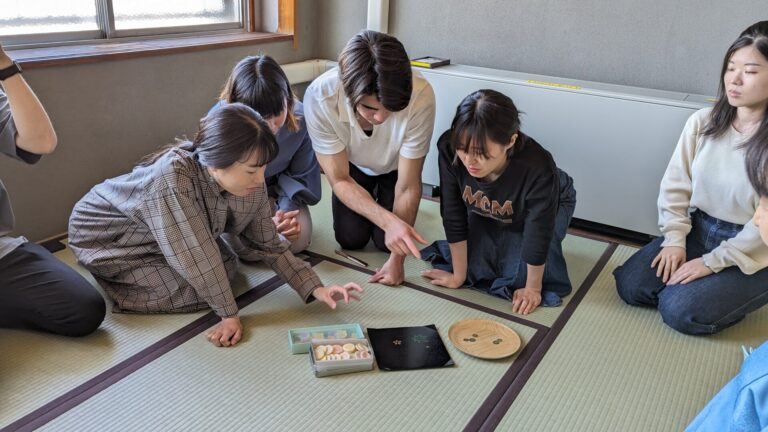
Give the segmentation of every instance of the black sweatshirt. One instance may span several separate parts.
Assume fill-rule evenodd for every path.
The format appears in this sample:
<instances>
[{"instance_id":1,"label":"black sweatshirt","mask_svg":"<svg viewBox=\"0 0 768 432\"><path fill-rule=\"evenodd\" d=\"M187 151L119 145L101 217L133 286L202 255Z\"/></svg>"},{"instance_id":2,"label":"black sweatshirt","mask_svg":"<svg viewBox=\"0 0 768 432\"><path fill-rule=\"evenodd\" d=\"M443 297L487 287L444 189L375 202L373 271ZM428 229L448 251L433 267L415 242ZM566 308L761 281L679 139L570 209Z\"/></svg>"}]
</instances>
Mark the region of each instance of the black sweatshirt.
<instances>
[{"instance_id":1,"label":"black sweatshirt","mask_svg":"<svg viewBox=\"0 0 768 432\"><path fill-rule=\"evenodd\" d=\"M514 151L504 172L494 182L482 182L470 175L463 164L450 149L450 130L442 134L438 142L442 219L448 243L454 243L467 240L469 235L476 236L496 236L501 229L522 232L522 260L529 265L541 265L545 263L553 233L559 198L559 176L551 154L533 139L520 132L514 147Z\"/></svg>"}]
</instances>

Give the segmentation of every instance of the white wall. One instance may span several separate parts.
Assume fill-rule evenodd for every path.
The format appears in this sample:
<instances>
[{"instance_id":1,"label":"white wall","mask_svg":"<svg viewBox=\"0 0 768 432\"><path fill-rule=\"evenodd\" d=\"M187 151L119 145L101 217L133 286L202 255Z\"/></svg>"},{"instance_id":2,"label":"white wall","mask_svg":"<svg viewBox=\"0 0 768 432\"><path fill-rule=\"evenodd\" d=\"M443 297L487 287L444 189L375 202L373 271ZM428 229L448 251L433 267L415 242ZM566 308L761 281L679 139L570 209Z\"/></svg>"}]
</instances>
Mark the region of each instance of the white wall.
<instances>
[{"instance_id":1,"label":"white wall","mask_svg":"<svg viewBox=\"0 0 768 432\"><path fill-rule=\"evenodd\" d=\"M719 70L724 52L743 29L756 21L768 19L768 8L765 0L718 1L712 0L641 1L633 0L588 0L582 1L546 0L390 0L389 33L402 40L411 58L430 55L450 58L453 63L609 83L700 94L714 94L718 83ZM319 55L324 58L335 59L347 40L366 25L366 1L319 0L318 28L320 32Z\"/></svg>"}]
</instances>

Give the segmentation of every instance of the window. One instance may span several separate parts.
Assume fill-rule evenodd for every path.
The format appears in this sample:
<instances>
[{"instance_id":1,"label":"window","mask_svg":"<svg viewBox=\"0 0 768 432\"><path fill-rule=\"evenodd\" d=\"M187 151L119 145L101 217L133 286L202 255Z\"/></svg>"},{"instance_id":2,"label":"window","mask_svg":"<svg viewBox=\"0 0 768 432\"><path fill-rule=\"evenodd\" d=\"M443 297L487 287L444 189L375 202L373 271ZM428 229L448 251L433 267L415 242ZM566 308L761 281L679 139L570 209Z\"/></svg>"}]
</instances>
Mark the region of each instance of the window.
<instances>
[{"instance_id":1,"label":"window","mask_svg":"<svg viewBox=\"0 0 768 432\"><path fill-rule=\"evenodd\" d=\"M246 28L247 9L253 2L249 0L2 0L0 11L0 37L5 45L32 45L82 40L109 39L124 37L203 32L231 31Z\"/></svg>"}]
</instances>

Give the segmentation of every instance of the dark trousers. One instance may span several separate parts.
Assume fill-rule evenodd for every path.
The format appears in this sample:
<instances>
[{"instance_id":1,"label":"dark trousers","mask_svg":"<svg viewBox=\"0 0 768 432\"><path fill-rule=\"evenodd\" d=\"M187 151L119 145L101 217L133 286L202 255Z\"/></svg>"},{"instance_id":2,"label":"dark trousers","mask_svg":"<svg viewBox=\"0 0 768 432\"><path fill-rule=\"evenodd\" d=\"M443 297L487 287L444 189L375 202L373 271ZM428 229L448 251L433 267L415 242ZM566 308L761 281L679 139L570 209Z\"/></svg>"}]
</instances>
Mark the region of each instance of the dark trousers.
<instances>
[{"instance_id":1,"label":"dark trousers","mask_svg":"<svg viewBox=\"0 0 768 432\"><path fill-rule=\"evenodd\" d=\"M332 198L332 205L333 225L336 239L342 249L355 250L364 248L372 237L375 247L382 251L389 252L385 244L385 235L384 231L364 217L355 212L342 203L334 194ZM366 190L380 206L389 211L393 210L395 195L395 188L398 174L396 170L389 173L375 176L370 176L364 173L354 165L350 163L349 168L350 177Z\"/></svg>"},{"instance_id":2,"label":"dark trousers","mask_svg":"<svg viewBox=\"0 0 768 432\"><path fill-rule=\"evenodd\" d=\"M33 243L24 243L0 260L0 328L18 328L38 330L68 336L84 336L96 330L105 317L105 301L95 287L73 269L55 257L47 250L41 246Z\"/></svg>"}]
</instances>

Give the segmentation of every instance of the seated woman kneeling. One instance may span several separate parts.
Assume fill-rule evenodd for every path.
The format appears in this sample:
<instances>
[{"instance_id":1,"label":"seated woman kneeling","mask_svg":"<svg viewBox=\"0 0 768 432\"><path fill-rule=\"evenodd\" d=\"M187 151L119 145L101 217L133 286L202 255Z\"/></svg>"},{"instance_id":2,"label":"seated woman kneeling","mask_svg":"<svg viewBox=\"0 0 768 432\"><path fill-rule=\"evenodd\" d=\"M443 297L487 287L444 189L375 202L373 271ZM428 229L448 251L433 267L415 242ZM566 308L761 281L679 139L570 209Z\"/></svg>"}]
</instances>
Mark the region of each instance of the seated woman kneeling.
<instances>
[{"instance_id":1,"label":"seated woman kneeling","mask_svg":"<svg viewBox=\"0 0 768 432\"><path fill-rule=\"evenodd\" d=\"M701 335L714 334L739 322L748 314L768 304L768 249L752 219L760 198L750 184L744 167L749 155L768 143L768 24L758 23L746 30L727 50L723 63L718 101L712 108L704 108L692 114L686 124L661 182L658 203L659 224L662 235L641 249L614 271L618 295L629 305L657 308L664 322L681 333Z\"/></svg>"},{"instance_id":2,"label":"seated woman kneeling","mask_svg":"<svg viewBox=\"0 0 768 432\"><path fill-rule=\"evenodd\" d=\"M309 248L312 236L312 220L308 206L317 204L321 197L320 169L303 118L303 104L296 100L287 77L276 61L268 56L247 56L235 66L220 96L220 100L207 114L212 113L228 103L240 102L256 110L265 120L276 137L279 148L276 158L269 163L265 172L265 181L273 212L273 218L280 236L289 241L291 252L297 253ZM229 242L235 251L241 254L246 250L237 239L225 235L225 239ZM252 257L240 256L248 261Z\"/></svg>"},{"instance_id":3,"label":"seated woman kneeling","mask_svg":"<svg viewBox=\"0 0 768 432\"><path fill-rule=\"evenodd\" d=\"M236 237L269 265L308 303L314 297L335 308L337 300L356 296L349 291L363 291L354 283L324 287L308 263L297 258L290 252L288 243L280 240L274 224L264 179L265 165L278 154L277 143L267 124L257 112L242 104L227 104L203 119L194 141L166 148L148 157L130 173L106 181L96 186L76 204L69 223L69 243L79 262L91 272L114 302L117 312L157 313L194 311L210 307L223 321L208 333L209 340L218 347L237 344L243 334L237 307L230 283L237 269L237 255L221 237L224 232Z\"/></svg>"},{"instance_id":4,"label":"seated woman kneeling","mask_svg":"<svg viewBox=\"0 0 768 432\"><path fill-rule=\"evenodd\" d=\"M447 240L438 242L423 250L421 256L436 268L421 273L436 285L454 289L466 285L512 301L514 313L529 314L540 305L557 306L572 290L561 245L574 211L576 194L572 179L556 166L550 153L534 140L521 132L518 110L510 98L494 90L479 90L466 97L458 107L450 129L443 134L438 142L442 218Z\"/></svg>"}]
</instances>

